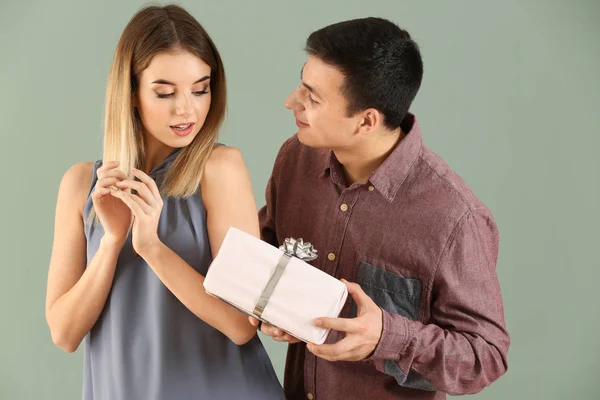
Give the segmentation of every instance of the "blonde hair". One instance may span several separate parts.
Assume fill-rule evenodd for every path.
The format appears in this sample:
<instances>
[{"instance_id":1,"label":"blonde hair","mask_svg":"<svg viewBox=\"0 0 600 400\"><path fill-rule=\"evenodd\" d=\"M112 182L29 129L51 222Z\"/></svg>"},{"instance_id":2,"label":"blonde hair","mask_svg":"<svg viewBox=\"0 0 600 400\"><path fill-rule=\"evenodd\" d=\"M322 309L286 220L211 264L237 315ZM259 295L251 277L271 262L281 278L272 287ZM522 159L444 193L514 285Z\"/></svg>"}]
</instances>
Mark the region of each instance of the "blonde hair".
<instances>
[{"instance_id":1,"label":"blonde hair","mask_svg":"<svg viewBox=\"0 0 600 400\"><path fill-rule=\"evenodd\" d=\"M217 139L218 130L223 120L226 106L226 83L224 69L220 55L210 37L200 24L186 10L176 5L158 6L152 5L143 8L135 14L124 29L117 46L107 82L106 99L103 162L118 160L122 171L129 175L132 167L141 168L144 161L144 147L143 128L139 115L133 106L140 75L148 66L156 54L180 49L187 51L203 60L211 69L210 89L211 93L211 105L204 124L195 139L177 154L161 185L161 192L170 197L188 197L197 192L205 165Z\"/></svg>"}]
</instances>

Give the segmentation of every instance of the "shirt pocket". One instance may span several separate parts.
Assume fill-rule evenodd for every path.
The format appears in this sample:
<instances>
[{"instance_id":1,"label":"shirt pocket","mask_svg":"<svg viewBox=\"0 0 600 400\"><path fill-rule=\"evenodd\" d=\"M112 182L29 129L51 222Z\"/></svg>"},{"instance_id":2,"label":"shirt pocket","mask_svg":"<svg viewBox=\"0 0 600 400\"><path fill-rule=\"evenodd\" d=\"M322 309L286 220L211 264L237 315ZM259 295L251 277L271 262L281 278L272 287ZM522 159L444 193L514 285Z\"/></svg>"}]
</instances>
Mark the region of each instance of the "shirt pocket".
<instances>
[{"instance_id":1,"label":"shirt pocket","mask_svg":"<svg viewBox=\"0 0 600 400\"><path fill-rule=\"evenodd\" d=\"M413 278L406 278L397 274L387 271L364 261L360 261L358 264L357 282L368 296L381 308L391 313L397 314L413 320L419 320L421 300L423 288L422 280ZM353 303L351 314L356 317L357 314L356 305Z\"/></svg>"}]
</instances>

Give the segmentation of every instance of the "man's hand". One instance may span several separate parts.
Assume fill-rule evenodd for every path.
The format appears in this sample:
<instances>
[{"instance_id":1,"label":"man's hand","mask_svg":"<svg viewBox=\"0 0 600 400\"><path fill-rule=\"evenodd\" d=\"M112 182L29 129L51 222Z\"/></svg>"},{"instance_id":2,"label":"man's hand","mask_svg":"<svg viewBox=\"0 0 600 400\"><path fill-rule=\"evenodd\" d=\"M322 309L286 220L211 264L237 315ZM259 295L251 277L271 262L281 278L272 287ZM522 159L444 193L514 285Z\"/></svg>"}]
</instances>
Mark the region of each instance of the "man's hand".
<instances>
[{"instance_id":1,"label":"man's hand","mask_svg":"<svg viewBox=\"0 0 600 400\"><path fill-rule=\"evenodd\" d=\"M315 325L324 328L328 328L346 333L345 338L334 344L329 344L317 345L310 342L307 347L310 351L317 356L329 361L357 361L362 360L370 356L374 351L379 342L383 328L382 311L362 289L358 284L349 282L343 279L341 281L345 283L356 304L358 309L356 318L319 318L315 321Z\"/></svg>"},{"instance_id":2,"label":"man's hand","mask_svg":"<svg viewBox=\"0 0 600 400\"><path fill-rule=\"evenodd\" d=\"M262 333L273 338L273 340L280 342L286 342L292 344L301 342L301 340L284 332L277 328L269 324L265 323L260 323L260 329ZM260 321L252 317L249 317L249 320L252 325L258 327L260 322Z\"/></svg>"}]
</instances>

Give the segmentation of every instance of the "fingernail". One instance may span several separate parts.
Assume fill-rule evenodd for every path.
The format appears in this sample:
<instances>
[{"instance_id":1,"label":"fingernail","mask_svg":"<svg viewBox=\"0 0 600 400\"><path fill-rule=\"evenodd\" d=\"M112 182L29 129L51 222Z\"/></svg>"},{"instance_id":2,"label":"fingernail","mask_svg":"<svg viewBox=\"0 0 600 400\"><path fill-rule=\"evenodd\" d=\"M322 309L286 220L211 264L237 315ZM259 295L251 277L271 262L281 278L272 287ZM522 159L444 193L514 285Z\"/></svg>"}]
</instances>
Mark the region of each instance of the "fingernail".
<instances>
[{"instance_id":1,"label":"fingernail","mask_svg":"<svg viewBox=\"0 0 600 400\"><path fill-rule=\"evenodd\" d=\"M318 319L316 320L315 321L315 325L318 326L322 326L323 322L322 320Z\"/></svg>"}]
</instances>

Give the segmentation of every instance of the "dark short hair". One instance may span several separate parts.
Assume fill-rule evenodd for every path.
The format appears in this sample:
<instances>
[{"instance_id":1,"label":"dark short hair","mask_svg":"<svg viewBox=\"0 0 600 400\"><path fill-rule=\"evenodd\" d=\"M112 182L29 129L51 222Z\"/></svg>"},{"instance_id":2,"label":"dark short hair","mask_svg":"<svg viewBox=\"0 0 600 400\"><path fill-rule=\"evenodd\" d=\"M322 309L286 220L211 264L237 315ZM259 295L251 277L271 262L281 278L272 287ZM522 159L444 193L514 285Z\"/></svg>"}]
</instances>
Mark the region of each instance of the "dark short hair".
<instances>
[{"instance_id":1,"label":"dark short hair","mask_svg":"<svg viewBox=\"0 0 600 400\"><path fill-rule=\"evenodd\" d=\"M311 55L339 69L345 77L341 91L349 103L347 113L351 116L368 108L375 108L384 115L384 123L387 128L394 130L400 126L420 87L423 73L423 64L418 45L413 41L408 32L402 29L392 22L382 18L369 17L341 22L327 26L314 32L307 38L305 51Z\"/></svg>"}]
</instances>

